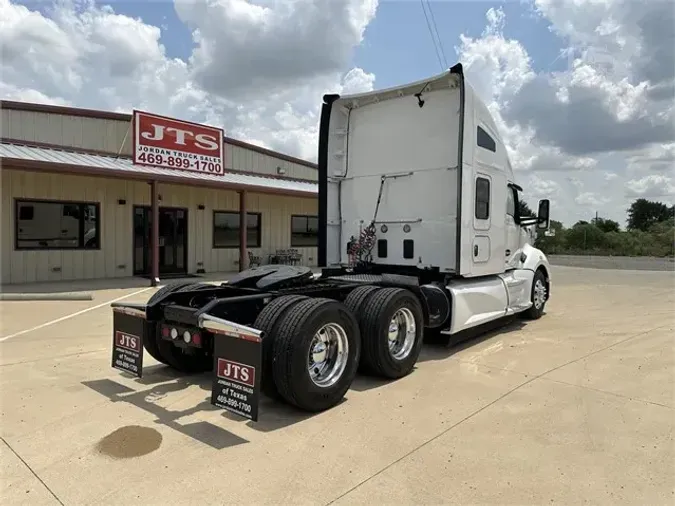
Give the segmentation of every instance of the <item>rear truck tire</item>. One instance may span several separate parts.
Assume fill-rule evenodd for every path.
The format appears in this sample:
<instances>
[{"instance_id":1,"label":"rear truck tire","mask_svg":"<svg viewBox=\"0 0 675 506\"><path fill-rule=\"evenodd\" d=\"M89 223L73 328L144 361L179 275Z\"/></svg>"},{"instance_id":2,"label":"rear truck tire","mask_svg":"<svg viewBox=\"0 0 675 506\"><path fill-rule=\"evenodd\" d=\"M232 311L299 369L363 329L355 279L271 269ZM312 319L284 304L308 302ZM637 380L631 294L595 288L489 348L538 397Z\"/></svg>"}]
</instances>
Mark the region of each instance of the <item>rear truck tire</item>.
<instances>
[{"instance_id":1,"label":"rear truck tire","mask_svg":"<svg viewBox=\"0 0 675 506\"><path fill-rule=\"evenodd\" d=\"M367 299L375 292L380 289L380 287L369 285L361 286L351 291L345 301L345 305L357 316L357 320L359 319L360 309Z\"/></svg>"},{"instance_id":2,"label":"rear truck tire","mask_svg":"<svg viewBox=\"0 0 675 506\"><path fill-rule=\"evenodd\" d=\"M182 349L175 346L170 342L162 339L158 333L143 341L146 349L151 356L160 362L180 372L188 374L200 373L212 370L213 366L213 358L211 354L201 350L196 350L195 354L190 354L184 353ZM202 289L207 287L205 283L183 282L177 282L160 288L149 300L148 304L158 301L170 293ZM154 347L158 356L155 356L149 349Z\"/></svg>"},{"instance_id":3,"label":"rear truck tire","mask_svg":"<svg viewBox=\"0 0 675 506\"><path fill-rule=\"evenodd\" d=\"M362 322L361 331L363 343L362 354L362 362L367 369L380 376L390 379L398 379L410 373L416 364L423 345L424 321L423 311L420 302L411 291L399 288L382 288L370 296L367 301L361 308Z\"/></svg>"},{"instance_id":4,"label":"rear truck tire","mask_svg":"<svg viewBox=\"0 0 675 506\"><path fill-rule=\"evenodd\" d=\"M522 314L527 319L535 320L542 317L547 299L546 281L545 276L542 270L537 270L534 275L531 293L531 298L532 306Z\"/></svg>"},{"instance_id":5,"label":"rear truck tire","mask_svg":"<svg viewBox=\"0 0 675 506\"><path fill-rule=\"evenodd\" d=\"M362 341L363 339L363 314L362 307L374 293L381 289L381 287L370 285L365 285L357 288L350 292L345 301L346 307L356 316L362 335ZM366 373L370 373L372 372L364 361L364 357L362 353L358 371Z\"/></svg>"},{"instance_id":6,"label":"rear truck tire","mask_svg":"<svg viewBox=\"0 0 675 506\"><path fill-rule=\"evenodd\" d=\"M344 397L356 374L361 352L361 338L358 323L352 312L342 303L332 299L320 298L311 298L294 305L280 320L273 344L273 378L280 396L288 403L308 412L318 412L326 410L338 404Z\"/></svg>"},{"instance_id":7,"label":"rear truck tire","mask_svg":"<svg viewBox=\"0 0 675 506\"><path fill-rule=\"evenodd\" d=\"M273 373L273 364L274 360L273 349L274 341L279 329L279 324L286 313L295 305L310 298L308 296L298 295L289 295L276 298L266 305L256 318L253 327L264 332L264 336L262 342L262 362L261 389L262 393L275 399L279 399L280 395L274 382Z\"/></svg>"},{"instance_id":8,"label":"rear truck tire","mask_svg":"<svg viewBox=\"0 0 675 506\"><path fill-rule=\"evenodd\" d=\"M192 291L196 291L206 289L216 288L218 286L207 283L190 283L184 286L175 291L179 292Z\"/></svg>"},{"instance_id":9,"label":"rear truck tire","mask_svg":"<svg viewBox=\"0 0 675 506\"><path fill-rule=\"evenodd\" d=\"M167 294L179 291L185 287L194 284L189 282L178 282L176 283L168 284L160 288L151 296L147 302L148 305L153 304L164 298ZM170 365L163 357L160 353L158 343L161 338L158 334L151 336L147 336L143 341L144 347L148 354L153 357L157 361L166 365Z\"/></svg>"}]
</instances>

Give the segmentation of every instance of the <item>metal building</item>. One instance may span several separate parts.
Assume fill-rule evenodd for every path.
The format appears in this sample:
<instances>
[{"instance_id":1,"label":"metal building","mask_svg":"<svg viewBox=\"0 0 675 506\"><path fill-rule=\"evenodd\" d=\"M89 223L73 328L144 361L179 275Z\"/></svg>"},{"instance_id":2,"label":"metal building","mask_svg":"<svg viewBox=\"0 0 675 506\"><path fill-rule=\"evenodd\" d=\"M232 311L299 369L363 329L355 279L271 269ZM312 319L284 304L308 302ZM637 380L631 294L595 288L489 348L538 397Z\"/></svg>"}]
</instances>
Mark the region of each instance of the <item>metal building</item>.
<instances>
[{"instance_id":1,"label":"metal building","mask_svg":"<svg viewBox=\"0 0 675 506\"><path fill-rule=\"evenodd\" d=\"M0 165L2 172L2 251L2 284L140 276L153 278L152 217L151 193L157 195L157 260L154 264L160 278L190 274L238 271L251 262L295 262L313 267L317 260L317 170L315 164L226 137L224 155L226 174L217 176L133 165L131 159L130 115L102 111L0 100ZM246 221L245 234L239 227Z\"/></svg>"}]
</instances>

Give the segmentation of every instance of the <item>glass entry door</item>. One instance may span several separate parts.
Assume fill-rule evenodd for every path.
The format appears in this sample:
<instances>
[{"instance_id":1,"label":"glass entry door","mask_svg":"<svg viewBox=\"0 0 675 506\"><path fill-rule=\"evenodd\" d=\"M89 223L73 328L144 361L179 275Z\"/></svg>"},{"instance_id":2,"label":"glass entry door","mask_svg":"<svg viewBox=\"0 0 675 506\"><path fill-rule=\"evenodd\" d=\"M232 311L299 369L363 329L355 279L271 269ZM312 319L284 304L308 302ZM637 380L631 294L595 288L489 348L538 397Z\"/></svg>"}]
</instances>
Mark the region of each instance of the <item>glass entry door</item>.
<instances>
[{"instance_id":1,"label":"glass entry door","mask_svg":"<svg viewBox=\"0 0 675 506\"><path fill-rule=\"evenodd\" d=\"M187 272L187 209L159 207L159 274L179 274ZM134 211L134 275L151 275L151 260L152 256L151 243L152 215L150 206L135 206Z\"/></svg>"}]
</instances>

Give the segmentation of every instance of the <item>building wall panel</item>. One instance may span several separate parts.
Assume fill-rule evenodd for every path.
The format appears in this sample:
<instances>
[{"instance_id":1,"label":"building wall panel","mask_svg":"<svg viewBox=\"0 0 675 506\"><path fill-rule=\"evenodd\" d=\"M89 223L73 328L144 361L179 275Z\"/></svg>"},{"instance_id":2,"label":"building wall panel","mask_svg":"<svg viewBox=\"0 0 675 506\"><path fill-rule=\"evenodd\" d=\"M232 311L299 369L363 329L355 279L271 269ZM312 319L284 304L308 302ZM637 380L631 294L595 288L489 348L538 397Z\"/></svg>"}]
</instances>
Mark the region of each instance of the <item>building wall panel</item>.
<instances>
[{"instance_id":1,"label":"building wall panel","mask_svg":"<svg viewBox=\"0 0 675 506\"><path fill-rule=\"evenodd\" d=\"M316 181L318 180L318 173L316 169L260 153L238 146L226 144L226 167L236 170L244 170L263 174L278 175L277 167L281 167L286 172L281 176Z\"/></svg>"},{"instance_id":2,"label":"building wall panel","mask_svg":"<svg viewBox=\"0 0 675 506\"><path fill-rule=\"evenodd\" d=\"M3 169L2 174L2 284L50 281L125 277L133 275L133 210L135 205L150 205L150 186L144 182L31 172ZM101 221L100 226L101 249L89 251L50 250L44 251L15 251L15 198L100 202ZM239 258L238 249L213 249L213 210L239 211L239 195L233 191L160 184L161 206L186 208L188 212L188 272L195 273L200 269L210 272L229 272L238 270ZM251 249L254 255L262 256L264 261L278 249L290 249L290 227L292 214L317 214L318 199L266 195L249 193L247 197L248 212L261 212L261 247ZM315 266L317 257L317 248L297 248L303 256L303 264ZM118 205L118 199L126 199L126 205ZM205 210L197 209L203 203Z\"/></svg>"},{"instance_id":3,"label":"building wall panel","mask_svg":"<svg viewBox=\"0 0 675 506\"><path fill-rule=\"evenodd\" d=\"M52 144L68 147L86 149L130 156L132 152L132 133L129 129L131 123L127 121L94 118L39 112L2 109L0 113L0 132L3 137L19 140ZM225 144L225 166L230 169L270 175L279 175L276 167L280 167L286 171L282 176L313 181L317 181L318 174L316 169L239 146Z\"/></svg>"}]
</instances>

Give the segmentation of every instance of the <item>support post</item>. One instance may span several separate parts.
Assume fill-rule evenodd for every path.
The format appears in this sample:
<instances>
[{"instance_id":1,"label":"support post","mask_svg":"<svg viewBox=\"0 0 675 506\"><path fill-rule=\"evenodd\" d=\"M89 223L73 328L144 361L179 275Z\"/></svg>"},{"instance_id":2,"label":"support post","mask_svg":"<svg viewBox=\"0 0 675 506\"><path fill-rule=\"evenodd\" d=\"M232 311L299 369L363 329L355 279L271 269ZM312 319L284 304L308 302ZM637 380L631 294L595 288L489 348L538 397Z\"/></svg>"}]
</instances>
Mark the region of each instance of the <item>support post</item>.
<instances>
[{"instance_id":1,"label":"support post","mask_svg":"<svg viewBox=\"0 0 675 506\"><path fill-rule=\"evenodd\" d=\"M247 195L246 191L239 191L239 213L240 236L239 259L239 272L245 270L248 266L247 237Z\"/></svg>"},{"instance_id":2,"label":"support post","mask_svg":"<svg viewBox=\"0 0 675 506\"><path fill-rule=\"evenodd\" d=\"M154 179L151 183L151 218L152 222L151 233L151 286L156 287L160 281L159 278L159 202L158 183Z\"/></svg>"}]
</instances>

